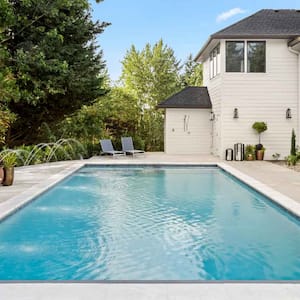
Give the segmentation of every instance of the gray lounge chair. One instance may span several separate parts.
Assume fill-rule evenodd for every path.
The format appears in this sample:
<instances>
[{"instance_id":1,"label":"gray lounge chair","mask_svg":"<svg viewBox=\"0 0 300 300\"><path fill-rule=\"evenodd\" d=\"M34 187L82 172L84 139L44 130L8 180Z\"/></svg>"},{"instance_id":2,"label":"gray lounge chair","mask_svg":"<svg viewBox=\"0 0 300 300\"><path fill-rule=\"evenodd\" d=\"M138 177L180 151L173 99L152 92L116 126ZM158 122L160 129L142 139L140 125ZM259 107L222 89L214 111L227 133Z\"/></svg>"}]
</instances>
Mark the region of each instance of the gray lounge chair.
<instances>
[{"instance_id":1,"label":"gray lounge chair","mask_svg":"<svg viewBox=\"0 0 300 300\"><path fill-rule=\"evenodd\" d=\"M107 154L115 156L118 156L125 155L125 152L121 151L116 151L113 147L111 140L107 139L103 139L105 140L100 140L100 144L102 149L102 153L100 154Z\"/></svg>"},{"instance_id":2,"label":"gray lounge chair","mask_svg":"<svg viewBox=\"0 0 300 300\"><path fill-rule=\"evenodd\" d=\"M131 137L122 137L121 140L122 146L122 150L127 154L133 154L131 155L138 154L142 154L145 152L141 150L138 150L134 149L133 141Z\"/></svg>"}]
</instances>

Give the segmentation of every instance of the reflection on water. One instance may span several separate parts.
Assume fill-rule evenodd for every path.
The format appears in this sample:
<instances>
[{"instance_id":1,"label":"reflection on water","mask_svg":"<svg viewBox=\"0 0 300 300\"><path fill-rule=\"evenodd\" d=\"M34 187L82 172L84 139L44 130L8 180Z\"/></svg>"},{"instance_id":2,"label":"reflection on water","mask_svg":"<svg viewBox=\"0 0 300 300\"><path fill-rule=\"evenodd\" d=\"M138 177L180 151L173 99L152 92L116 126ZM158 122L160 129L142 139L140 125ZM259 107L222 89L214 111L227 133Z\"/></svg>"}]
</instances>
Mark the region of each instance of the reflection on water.
<instances>
[{"instance_id":1,"label":"reflection on water","mask_svg":"<svg viewBox=\"0 0 300 300\"><path fill-rule=\"evenodd\" d=\"M241 184L217 168L200 167L186 168L165 168L139 167L104 168L88 167L81 170L0 224L0 279L29 280L116 279L131 280L241 280L273 280L300 279L300 222L278 208L258 193Z\"/></svg>"}]
</instances>

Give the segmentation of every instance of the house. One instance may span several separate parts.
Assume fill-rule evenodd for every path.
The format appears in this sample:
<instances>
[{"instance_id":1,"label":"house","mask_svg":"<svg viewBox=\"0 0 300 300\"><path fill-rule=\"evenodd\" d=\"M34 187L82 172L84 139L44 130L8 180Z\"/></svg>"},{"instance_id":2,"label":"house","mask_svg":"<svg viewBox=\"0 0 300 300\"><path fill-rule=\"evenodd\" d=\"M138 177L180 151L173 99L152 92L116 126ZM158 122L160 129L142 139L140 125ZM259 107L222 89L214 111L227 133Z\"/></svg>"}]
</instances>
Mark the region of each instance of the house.
<instances>
[{"instance_id":1,"label":"house","mask_svg":"<svg viewBox=\"0 0 300 300\"><path fill-rule=\"evenodd\" d=\"M252 128L252 124L257 121L263 121L267 123L269 129L262 134L262 143L266 149L265 158L272 159L272 154L279 153L282 159L290 153L291 133L295 128L296 136L300 137L300 16L300 10L278 10L264 9L230 26L211 35L208 40L196 56L195 60L203 64L203 83L205 87L198 88L190 87L162 102L157 106L165 109L165 152L175 154L204 154L209 153L224 158L226 148L232 148L235 143L258 144L258 136ZM210 110L210 101L212 106Z\"/></svg>"}]
</instances>

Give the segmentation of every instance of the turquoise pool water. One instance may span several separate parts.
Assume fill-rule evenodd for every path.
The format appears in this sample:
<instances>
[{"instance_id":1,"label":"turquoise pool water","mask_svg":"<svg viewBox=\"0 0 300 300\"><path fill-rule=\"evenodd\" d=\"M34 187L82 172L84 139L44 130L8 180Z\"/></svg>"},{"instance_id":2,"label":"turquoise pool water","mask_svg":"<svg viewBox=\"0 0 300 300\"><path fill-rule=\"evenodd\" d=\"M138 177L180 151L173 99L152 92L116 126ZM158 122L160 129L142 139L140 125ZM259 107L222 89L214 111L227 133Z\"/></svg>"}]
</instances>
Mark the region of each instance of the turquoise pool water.
<instances>
[{"instance_id":1,"label":"turquoise pool water","mask_svg":"<svg viewBox=\"0 0 300 300\"><path fill-rule=\"evenodd\" d=\"M300 221L275 205L266 198L240 182L217 167L166 167L162 168L150 167L85 167L38 198L0 224L0 280L300 280Z\"/></svg>"}]
</instances>

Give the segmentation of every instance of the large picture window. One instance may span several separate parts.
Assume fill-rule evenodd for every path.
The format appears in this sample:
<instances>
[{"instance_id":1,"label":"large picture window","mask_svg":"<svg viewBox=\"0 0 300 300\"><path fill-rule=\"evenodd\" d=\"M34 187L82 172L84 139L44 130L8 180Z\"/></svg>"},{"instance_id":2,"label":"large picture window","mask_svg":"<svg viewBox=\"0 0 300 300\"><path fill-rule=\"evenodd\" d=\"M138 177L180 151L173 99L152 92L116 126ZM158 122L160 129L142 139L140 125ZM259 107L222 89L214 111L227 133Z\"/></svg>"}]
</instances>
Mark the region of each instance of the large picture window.
<instances>
[{"instance_id":1,"label":"large picture window","mask_svg":"<svg viewBox=\"0 0 300 300\"><path fill-rule=\"evenodd\" d=\"M226 44L226 72L244 72L244 42L242 41L227 41Z\"/></svg>"},{"instance_id":2,"label":"large picture window","mask_svg":"<svg viewBox=\"0 0 300 300\"><path fill-rule=\"evenodd\" d=\"M266 45L265 41L247 41L247 43L243 41L226 41L226 72L238 72L261 73L266 72Z\"/></svg>"},{"instance_id":3,"label":"large picture window","mask_svg":"<svg viewBox=\"0 0 300 300\"><path fill-rule=\"evenodd\" d=\"M263 41L251 41L247 42L247 72L265 72L265 42Z\"/></svg>"}]
</instances>

